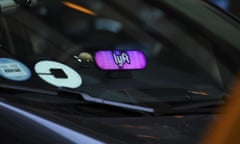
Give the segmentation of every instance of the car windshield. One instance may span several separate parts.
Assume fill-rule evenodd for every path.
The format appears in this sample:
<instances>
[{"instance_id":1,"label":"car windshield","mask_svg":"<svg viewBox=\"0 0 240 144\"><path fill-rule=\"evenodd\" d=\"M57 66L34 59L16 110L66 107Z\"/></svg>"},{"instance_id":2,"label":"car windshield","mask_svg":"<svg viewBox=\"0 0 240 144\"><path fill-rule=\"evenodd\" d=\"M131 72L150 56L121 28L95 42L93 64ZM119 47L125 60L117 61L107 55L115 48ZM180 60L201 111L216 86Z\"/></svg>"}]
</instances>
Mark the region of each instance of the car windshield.
<instances>
[{"instance_id":1,"label":"car windshield","mask_svg":"<svg viewBox=\"0 0 240 144\"><path fill-rule=\"evenodd\" d=\"M0 66L1 74L0 83L42 89L54 90L61 86L89 94L90 96L118 102L153 105L162 102L177 102L211 100L221 100L229 90L239 66L239 41L240 33L239 24L202 1L194 0L132 0L127 2L116 0L87 0L69 1L43 0L31 9L19 7L2 13L1 19L0 52Z\"/></svg>"}]
</instances>

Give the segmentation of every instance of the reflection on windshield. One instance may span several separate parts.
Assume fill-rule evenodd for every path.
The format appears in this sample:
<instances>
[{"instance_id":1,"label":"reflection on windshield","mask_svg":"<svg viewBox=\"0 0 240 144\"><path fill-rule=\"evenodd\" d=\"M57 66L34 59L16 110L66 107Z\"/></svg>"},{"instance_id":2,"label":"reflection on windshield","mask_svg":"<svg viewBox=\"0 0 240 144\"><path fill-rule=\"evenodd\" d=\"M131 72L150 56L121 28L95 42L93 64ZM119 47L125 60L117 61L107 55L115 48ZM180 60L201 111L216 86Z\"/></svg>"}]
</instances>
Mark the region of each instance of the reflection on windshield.
<instances>
[{"instance_id":1,"label":"reflection on windshield","mask_svg":"<svg viewBox=\"0 0 240 144\"><path fill-rule=\"evenodd\" d=\"M132 9L129 4L119 1L104 2L96 0L93 2L86 2L80 1L76 3L71 3L67 1L59 2L52 1L47 3L41 2L39 6L33 9L30 13L25 10L19 9L13 12L6 14L1 20L1 57L9 57L20 61L27 65L33 74L31 78L23 82L18 83L26 86L46 88L67 87L86 92L92 96L117 101L129 103L149 103L165 101L186 101L186 95L190 92L196 92L191 94L195 95L194 100L215 99L222 98L218 95L220 91L225 91L228 84L232 77L231 72L219 60L216 56L214 49L221 43L213 44L211 38L194 26L190 27L187 22L182 21L178 19L173 14L151 4L143 1L133 0L131 5L135 5L137 9ZM11 83L15 82L1 77L1 82L6 83ZM126 67L131 64L131 68Z\"/></svg>"}]
</instances>

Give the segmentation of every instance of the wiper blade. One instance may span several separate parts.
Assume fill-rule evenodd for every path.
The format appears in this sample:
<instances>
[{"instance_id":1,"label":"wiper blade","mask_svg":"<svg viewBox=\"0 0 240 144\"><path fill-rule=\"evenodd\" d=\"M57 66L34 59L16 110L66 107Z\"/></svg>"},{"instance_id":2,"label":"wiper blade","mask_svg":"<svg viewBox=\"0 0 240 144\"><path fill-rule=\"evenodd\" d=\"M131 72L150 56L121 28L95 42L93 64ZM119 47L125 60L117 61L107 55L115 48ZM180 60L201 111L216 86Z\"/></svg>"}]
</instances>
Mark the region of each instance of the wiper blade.
<instances>
[{"instance_id":1,"label":"wiper blade","mask_svg":"<svg viewBox=\"0 0 240 144\"><path fill-rule=\"evenodd\" d=\"M101 98L97 98L89 95L85 93L71 90L66 88L59 88L58 95L65 94L69 94L73 95L74 94L83 100L87 102L90 102L98 104L106 105L118 108L121 108L131 110L138 111L142 112L153 113L155 112L154 108L147 107L136 105L124 103L114 101L106 100Z\"/></svg>"},{"instance_id":2,"label":"wiper blade","mask_svg":"<svg viewBox=\"0 0 240 144\"><path fill-rule=\"evenodd\" d=\"M46 90L35 88L26 87L22 86L11 85L5 84L0 84L0 89L15 91L25 92L36 93L40 94L57 96L70 99L79 100L86 102L97 104L98 104L115 108L119 108L132 111L146 113L153 113L155 112L154 108L147 107L136 105L118 102L107 100L101 98L97 98L89 95L86 93L76 91L66 88L61 87L57 89L55 90L57 91L50 90Z\"/></svg>"},{"instance_id":3,"label":"wiper blade","mask_svg":"<svg viewBox=\"0 0 240 144\"><path fill-rule=\"evenodd\" d=\"M191 109L204 108L211 107L220 106L226 103L222 100L214 100L216 101L211 101L197 102L193 103L180 106L175 107L172 109L177 110L186 110Z\"/></svg>"},{"instance_id":4,"label":"wiper blade","mask_svg":"<svg viewBox=\"0 0 240 144\"><path fill-rule=\"evenodd\" d=\"M21 86L6 84L0 84L0 89L10 90L15 91L25 92L29 92L43 94L53 95L57 95L58 93L53 91L40 89L36 88L33 88Z\"/></svg>"},{"instance_id":5,"label":"wiper blade","mask_svg":"<svg viewBox=\"0 0 240 144\"><path fill-rule=\"evenodd\" d=\"M172 106L171 108L163 110L154 110L157 112L153 113L158 116L159 115L171 115L192 114L200 114L213 113L217 113L217 108L218 108L226 103L225 102L224 100L212 100L208 101L202 101L190 103L181 104L177 104L177 106Z\"/></svg>"}]
</instances>

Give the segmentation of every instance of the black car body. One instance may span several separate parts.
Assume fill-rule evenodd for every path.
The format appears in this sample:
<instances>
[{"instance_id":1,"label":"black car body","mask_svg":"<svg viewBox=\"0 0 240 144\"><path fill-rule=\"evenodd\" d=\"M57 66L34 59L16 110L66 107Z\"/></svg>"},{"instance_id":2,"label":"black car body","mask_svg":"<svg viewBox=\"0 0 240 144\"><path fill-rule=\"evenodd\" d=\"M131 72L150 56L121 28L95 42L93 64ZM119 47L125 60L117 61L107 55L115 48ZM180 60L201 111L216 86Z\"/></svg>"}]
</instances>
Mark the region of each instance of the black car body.
<instances>
[{"instance_id":1,"label":"black car body","mask_svg":"<svg viewBox=\"0 0 240 144\"><path fill-rule=\"evenodd\" d=\"M21 6L3 12L1 16L0 83L1 94L0 109L1 117L0 122L1 143L40 143L49 144L74 143L85 144L112 143L116 144L127 143L161 143L165 144L186 143L200 143L210 121L218 115L216 110L226 99L239 69L239 42L240 30L238 21L221 12L214 7L203 1L195 0L132 0L127 3L115 0L93 0L91 1L40 1L36 7L30 8ZM116 66L108 65L103 68L101 64L110 52L120 57L114 57ZM127 56L116 54L137 53L138 62L133 66ZM145 62L143 66L138 64L141 55ZM124 63L116 63L117 58L120 62L125 58ZM87 7L84 12L81 6ZM96 59L99 53L101 59ZM133 67L123 67L128 64Z\"/></svg>"}]
</instances>

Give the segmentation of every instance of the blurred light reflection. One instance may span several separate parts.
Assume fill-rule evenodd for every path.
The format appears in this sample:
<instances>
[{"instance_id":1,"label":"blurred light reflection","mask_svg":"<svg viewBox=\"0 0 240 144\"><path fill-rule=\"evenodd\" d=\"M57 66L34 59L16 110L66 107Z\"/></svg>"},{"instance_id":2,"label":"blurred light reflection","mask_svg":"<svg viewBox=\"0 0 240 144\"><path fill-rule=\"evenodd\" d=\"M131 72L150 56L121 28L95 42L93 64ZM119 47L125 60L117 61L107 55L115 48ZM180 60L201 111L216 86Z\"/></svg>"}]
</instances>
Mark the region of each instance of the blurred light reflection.
<instances>
[{"instance_id":1,"label":"blurred light reflection","mask_svg":"<svg viewBox=\"0 0 240 144\"><path fill-rule=\"evenodd\" d=\"M93 11L84 7L77 4L66 1L63 1L63 4L68 7L70 8L81 12L87 14L94 16L97 14Z\"/></svg>"}]
</instances>

